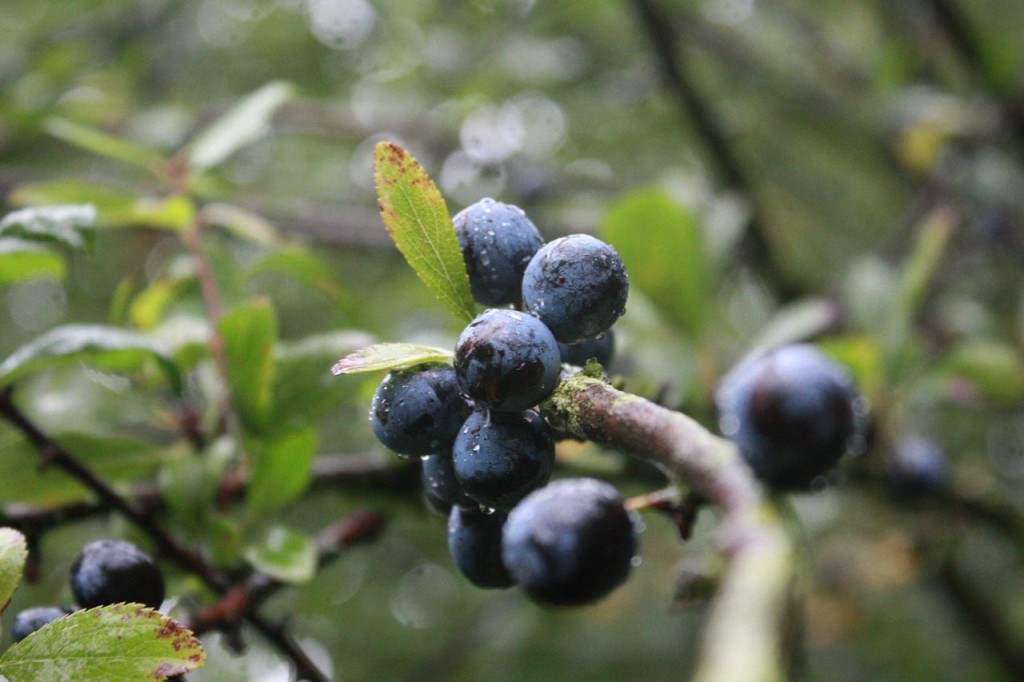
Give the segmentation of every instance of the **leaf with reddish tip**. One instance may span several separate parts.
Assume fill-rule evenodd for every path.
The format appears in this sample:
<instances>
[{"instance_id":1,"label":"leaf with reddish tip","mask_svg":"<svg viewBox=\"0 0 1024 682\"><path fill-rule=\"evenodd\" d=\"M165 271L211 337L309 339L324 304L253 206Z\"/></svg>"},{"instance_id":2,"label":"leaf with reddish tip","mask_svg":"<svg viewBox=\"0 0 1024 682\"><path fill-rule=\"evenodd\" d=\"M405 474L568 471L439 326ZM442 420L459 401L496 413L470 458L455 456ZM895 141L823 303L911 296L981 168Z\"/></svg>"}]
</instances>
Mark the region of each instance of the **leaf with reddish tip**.
<instances>
[{"instance_id":1,"label":"leaf with reddish tip","mask_svg":"<svg viewBox=\"0 0 1024 682\"><path fill-rule=\"evenodd\" d=\"M432 347L401 343L383 343L365 347L339 360L332 368L332 374L336 375L403 368L431 362L450 363L454 354L449 351Z\"/></svg>"},{"instance_id":2,"label":"leaf with reddish tip","mask_svg":"<svg viewBox=\"0 0 1024 682\"><path fill-rule=\"evenodd\" d=\"M389 234L406 260L426 286L462 321L469 322L476 316L476 309L471 293L468 275L451 218L441 194L427 173L407 151L393 143L380 141L374 150L375 182L382 219Z\"/></svg>"}]
</instances>

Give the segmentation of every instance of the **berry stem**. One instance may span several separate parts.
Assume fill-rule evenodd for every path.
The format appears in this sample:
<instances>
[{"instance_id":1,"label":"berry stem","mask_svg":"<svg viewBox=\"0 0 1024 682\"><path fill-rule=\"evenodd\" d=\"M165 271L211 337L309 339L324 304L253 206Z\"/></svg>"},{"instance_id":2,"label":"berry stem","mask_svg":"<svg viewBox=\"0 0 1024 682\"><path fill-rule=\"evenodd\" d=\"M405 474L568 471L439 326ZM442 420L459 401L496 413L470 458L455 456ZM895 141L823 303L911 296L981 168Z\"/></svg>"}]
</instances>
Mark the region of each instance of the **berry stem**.
<instances>
[{"instance_id":1,"label":"berry stem","mask_svg":"<svg viewBox=\"0 0 1024 682\"><path fill-rule=\"evenodd\" d=\"M604 446L614 448L654 464L678 477L724 513L718 537L727 565L707 627L694 679L701 682L772 681L783 679L781 635L794 564L794 550L775 505L764 494L733 444L716 436L688 416L657 405L645 399L619 391L599 379L579 374L564 379L550 399L541 405L542 413L555 427Z\"/></svg>"}]
</instances>

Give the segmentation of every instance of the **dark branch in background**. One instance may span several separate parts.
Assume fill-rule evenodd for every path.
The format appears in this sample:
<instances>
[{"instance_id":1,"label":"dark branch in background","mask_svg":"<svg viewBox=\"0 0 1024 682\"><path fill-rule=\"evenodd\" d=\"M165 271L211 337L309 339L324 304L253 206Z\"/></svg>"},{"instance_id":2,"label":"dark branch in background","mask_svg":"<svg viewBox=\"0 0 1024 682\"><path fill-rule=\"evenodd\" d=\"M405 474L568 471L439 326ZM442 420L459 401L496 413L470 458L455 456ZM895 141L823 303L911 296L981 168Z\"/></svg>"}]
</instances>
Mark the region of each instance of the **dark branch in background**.
<instances>
[{"instance_id":1,"label":"dark branch in background","mask_svg":"<svg viewBox=\"0 0 1024 682\"><path fill-rule=\"evenodd\" d=\"M679 40L668 17L653 0L629 0L653 49L666 85L679 104L686 121L692 125L703 140L716 172L728 187L742 194L750 206L751 214L745 238L746 255L757 267L783 301L797 298L801 293L800 287L789 276L778 262L772 246L754 185L720 126L715 114L706 103L684 69L682 52L677 48Z\"/></svg>"}]
</instances>

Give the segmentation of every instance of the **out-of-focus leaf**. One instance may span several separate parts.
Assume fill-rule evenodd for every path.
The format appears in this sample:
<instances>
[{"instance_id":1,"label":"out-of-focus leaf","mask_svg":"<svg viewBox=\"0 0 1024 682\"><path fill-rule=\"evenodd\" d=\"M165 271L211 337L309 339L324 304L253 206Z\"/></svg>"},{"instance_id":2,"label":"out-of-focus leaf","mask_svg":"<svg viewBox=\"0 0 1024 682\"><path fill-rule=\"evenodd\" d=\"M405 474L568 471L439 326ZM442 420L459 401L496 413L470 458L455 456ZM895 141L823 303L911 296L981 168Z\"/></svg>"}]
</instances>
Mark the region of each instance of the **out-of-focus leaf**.
<instances>
[{"instance_id":1,"label":"out-of-focus leaf","mask_svg":"<svg viewBox=\"0 0 1024 682\"><path fill-rule=\"evenodd\" d=\"M238 150L265 137L271 130L271 119L278 108L294 95L294 88L288 83L277 81L265 85L250 94L212 123L195 138L188 148L188 167L197 170L202 170L218 165Z\"/></svg>"},{"instance_id":2,"label":"out-of-focus leaf","mask_svg":"<svg viewBox=\"0 0 1024 682\"><path fill-rule=\"evenodd\" d=\"M363 348L339 360L331 369L332 374L336 375L403 368L430 362L451 363L453 356L453 352L432 347L401 343L381 343Z\"/></svg>"},{"instance_id":3,"label":"out-of-focus leaf","mask_svg":"<svg viewBox=\"0 0 1024 682\"><path fill-rule=\"evenodd\" d=\"M192 455L171 460L161 467L158 478L161 493L176 521L184 530L197 534L206 530L213 515L222 477L233 456L233 440L226 438L221 438L212 442L199 457Z\"/></svg>"},{"instance_id":4,"label":"out-of-focus leaf","mask_svg":"<svg viewBox=\"0 0 1024 682\"><path fill-rule=\"evenodd\" d=\"M58 180L22 185L16 188L9 197L12 203L20 206L77 203L88 203L95 206L97 213L97 228L140 226L162 229L181 230L193 223L195 209L192 201L185 196L175 195L167 197L139 196L126 190L81 180Z\"/></svg>"},{"instance_id":5,"label":"out-of-focus leaf","mask_svg":"<svg viewBox=\"0 0 1024 682\"><path fill-rule=\"evenodd\" d=\"M244 552L244 557L253 567L271 577L286 583L297 584L309 581L314 576L316 568L316 547L310 538L294 530L281 525L270 528L257 544L249 546Z\"/></svg>"},{"instance_id":6,"label":"out-of-focus leaf","mask_svg":"<svg viewBox=\"0 0 1024 682\"><path fill-rule=\"evenodd\" d=\"M232 310L220 320L219 328L224 342L229 386L233 402L245 427L254 432L260 432L265 429L271 401L275 367L274 354L277 332L276 315L269 301L265 299L256 299Z\"/></svg>"},{"instance_id":7,"label":"out-of-focus leaf","mask_svg":"<svg viewBox=\"0 0 1024 682\"><path fill-rule=\"evenodd\" d=\"M252 476L246 497L249 510L253 514L259 516L276 512L303 493L310 479L311 469L317 446L317 438L314 429L309 428L284 434L259 448L255 448L252 466Z\"/></svg>"},{"instance_id":8,"label":"out-of-focus leaf","mask_svg":"<svg viewBox=\"0 0 1024 682\"><path fill-rule=\"evenodd\" d=\"M148 607L130 603L80 610L51 622L9 648L0 661L0 672L11 682L38 682L46 680L161 680L195 670L203 665L205 654L198 639L187 629L170 618Z\"/></svg>"},{"instance_id":9,"label":"out-of-focus leaf","mask_svg":"<svg viewBox=\"0 0 1024 682\"><path fill-rule=\"evenodd\" d=\"M5 610L12 595L20 583L28 553L25 537L18 531L11 528L3 527L0 531L0 614Z\"/></svg>"},{"instance_id":10,"label":"out-of-focus leaf","mask_svg":"<svg viewBox=\"0 0 1024 682\"><path fill-rule=\"evenodd\" d=\"M29 280L44 278L60 279L64 277L66 270L64 261L60 254L54 252L37 243L15 238L0 238L0 285L9 285Z\"/></svg>"},{"instance_id":11,"label":"out-of-focus leaf","mask_svg":"<svg viewBox=\"0 0 1024 682\"><path fill-rule=\"evenodd\" d=\"M982 398L996 404L1015 405L1024 402L1024 360L1012 346L995 341L973 340L962 343L951 350L940 362L939 371L944 376L969 382Z\"/></svg>"},{"instance_id":12,"label":"out-of-focus leaf","mask_svg":"<svg viewBox=\"0 0 1024 682\"><path fill-rule=\"evenodd\" d=\"M60 205L26 208L7 214L0 222L0 236L41 242L58 244L76 249L90 248L92 241L92 226L96 218L96 210L94 206L87 204L81 205Z\"/></svg>"},{"instance_id":13,"label":"out-of-focus leaf","mask_svg":"<svg viewBox=\"0 0 1024 682\"><path fill-rule=\"evenodd\" d=\"M138 293L132 301L129 307L129 316L132 323L137 329L148 330L154 327L162 321L169 306L178 299L182 292L194 284L195 280L192 276L179 277L171 276L157 280Z\"/></svg>"},{"instance_id":14,"label":"out-of-focus leaf","mask_svg":"<svg viewBox=\"0 0 1024 682\"><path fill-rule=\"evenodd\" d=\"M333 299L340 297L343 291L334 271L326 262L308 249L296 246L268 251L251 266L250 273L256 275L275 272L282 273Z\"/></svg>"},{"instance_id":15,"label":"out-of-focus leaf","mask_svg":"<svg viewBox=\"0 0 1024 682\"><path fill-rule=\"evenodd\" d=\"M181 392L182 378L178 367L171 357L149 337L126 329L102 325L67 325L55 328L28 342L16 350L0 364L0 385L8 384L29 373L62 364L81 362L109 371L132 371L141 368L146 360L155 360L163 371L176 392Z\"/></svg>"},{"instance_id":16,"label":"out-of-focus leaf","mask_svg":"<svg viewBox=\"0 0 1024 682\"><path fill-rule=\"evenodd\" d=\"M820 348L849 369L860 392L871 401L877 400L885 386L885 377L880 344L876 338L868 336L851 336L829 339L818 344Z\"/></svg>"},{"instance_id":17,"label":"out-of-focus leaf","mask_svg":"<svg viewBox=\"0 0 1024 682\"><path fill-rule=\"evenodd\" d=\"M417 161L404 149L393 143L379 142L375 149L374 159L376 188L382 219L389 234L406 260L426 286L463 322L470 322L476 314L465 264L447 207L437 187Z\"/></svg>"},{"instance_id":18,"label":"out-of-focus leaf","mask_svg":"<svg viewBox=\"0 0 1024 682\"><path fill-rule=\"evenodd\" d=\"M47 120L45 127L48 133L79 148L99 155L143 168L158 177L165 163L163 156L155 150L121 138L116 137L93 128L58 117L54 117Z\"/></svg>"},{"instance_id":19,"label":"out-of-focus leaf","mask_svg":"<svg viewBox=\"0 0 1024 682\"><path fill-rule=\"evenodd\" d=\"M229 232L243 239L265 246L276 246L282 241L275 226L261 216L241 207L223 203L212 203L203 207L200 218L203 224L222 227Z\"/></svg>"},{"instance_id":20,"label":"out-of-focus leaf","mask_svg":"<svg viewBox=\"0 0 1024 682\"><path fill-rule=\"evenodd\" d=\"M839 312L834 302L823 298L811 298L796 302L778 311L752 345L752 349L767 349L790 343L804 341L824 332L837 321Z\"/></svg>"},{"instance_id":21,"label":"out-of-focus leaf","mask_svg":"<svg viewBox=\"0 0 1024 682\"><path fill-rule=\"evenodd\" d=\"M706 255L703 250L700 229L694 216L659 189L649 188L635 191L617 201L608 211L602 225L602 233L605 239L615 247L627 267L631 285L640 289L667 316L693 337L699 337L703 329L709 305L705 268Z\"/></svg>"}]
</instances>

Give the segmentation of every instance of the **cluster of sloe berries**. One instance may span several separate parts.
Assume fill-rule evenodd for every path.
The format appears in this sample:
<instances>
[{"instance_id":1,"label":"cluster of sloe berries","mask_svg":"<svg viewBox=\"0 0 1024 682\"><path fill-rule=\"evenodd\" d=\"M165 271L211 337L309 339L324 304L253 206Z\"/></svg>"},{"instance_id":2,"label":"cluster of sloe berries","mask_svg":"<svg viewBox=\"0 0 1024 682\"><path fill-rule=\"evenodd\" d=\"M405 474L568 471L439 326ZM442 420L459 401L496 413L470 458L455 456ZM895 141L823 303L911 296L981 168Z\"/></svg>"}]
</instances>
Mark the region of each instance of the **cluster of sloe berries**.
<instances>
[{"instance_id":1,"label":"cluster of sloe berries","mask_svg":"<svg viewBox=\"0 0 1024 682\"><path fill-rule=\"evenodd\" d=\"M593 479L567 479L547 485L554 464L554 443L550 429L535 407L552 394L559 381L562 363L584 364L591 358L607 364L615 347L611 326L624 313L629 281L620 257L611 246L589 235L571 235L545 244L538 230L520 208L485 198L456 215L453 221L476 302L492 307L473 319L457 339L453 365L427 364L391 372L375 391L370 414L373 431L383 444L400 455L422 457L424 487L431 506L449 514L449 548L455 564L473 584L491 589L520 585L533 598L549 605L574 605L596 601L626 579L637 544L634 522L613 486Z\"/></svg>"},{"instance_id":2,"label":"cluster of sloe berries","mask_svg":"<svg viewBox=\"0 0 1024 682\"><path fill-rule=\"evenodd\" d=\"M70 573L70 585L78 607L48 606L29 608L16 614L12 631L14 641L20 641L45 625L76 610L121 603L136 603L157 609L164 600L165 588L163 575L151 557L128 540L104 539L91 542L85 546L72 565Z\"/></svg>"}]
</instances>

